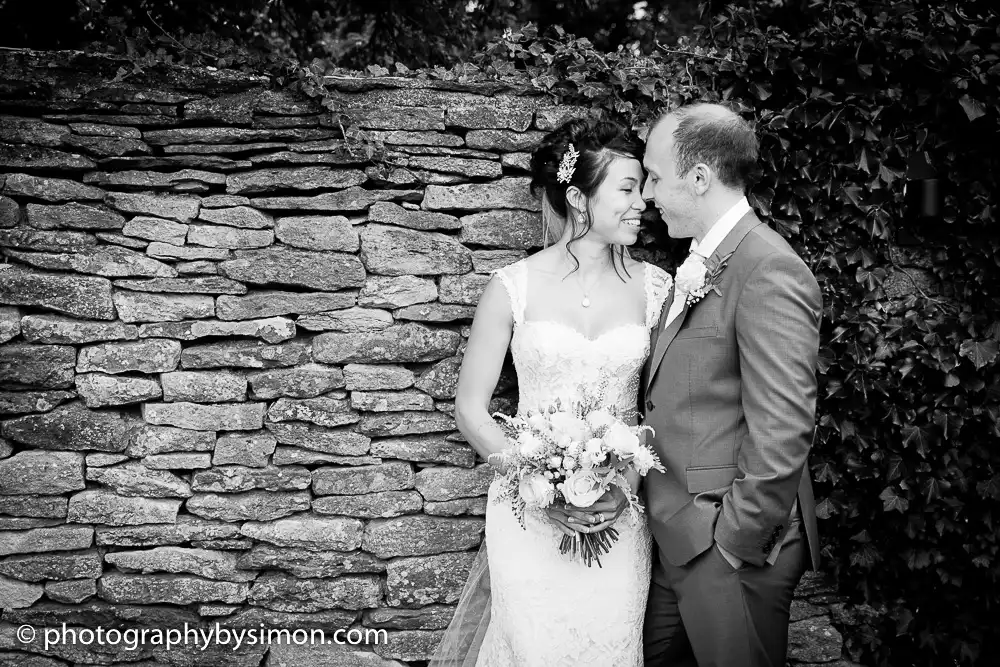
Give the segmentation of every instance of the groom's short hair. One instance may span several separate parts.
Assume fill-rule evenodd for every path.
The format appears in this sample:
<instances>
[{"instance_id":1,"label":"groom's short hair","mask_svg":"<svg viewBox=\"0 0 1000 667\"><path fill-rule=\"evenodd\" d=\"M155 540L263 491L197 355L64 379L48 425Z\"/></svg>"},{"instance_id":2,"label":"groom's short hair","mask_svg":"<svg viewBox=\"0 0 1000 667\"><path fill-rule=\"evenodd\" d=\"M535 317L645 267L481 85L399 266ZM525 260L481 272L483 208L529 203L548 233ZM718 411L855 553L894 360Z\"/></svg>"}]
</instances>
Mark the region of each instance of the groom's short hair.
<instances>
[{"instance_id":1,"label":"groom's short hair","mask_svg":"<svg viewBox=\"0 0 1000 667\"><path fill-rule=\"evenodd\" d=\"M657 123L671 116L678 121L673 133L677 175L682 176L698 163L707 164L722 184L735 189L746 190L756 172L759 153L759 142L752 125L730 108L721 104L697 103L675 109L664 116Z\"/></svg>"}]
</instances>

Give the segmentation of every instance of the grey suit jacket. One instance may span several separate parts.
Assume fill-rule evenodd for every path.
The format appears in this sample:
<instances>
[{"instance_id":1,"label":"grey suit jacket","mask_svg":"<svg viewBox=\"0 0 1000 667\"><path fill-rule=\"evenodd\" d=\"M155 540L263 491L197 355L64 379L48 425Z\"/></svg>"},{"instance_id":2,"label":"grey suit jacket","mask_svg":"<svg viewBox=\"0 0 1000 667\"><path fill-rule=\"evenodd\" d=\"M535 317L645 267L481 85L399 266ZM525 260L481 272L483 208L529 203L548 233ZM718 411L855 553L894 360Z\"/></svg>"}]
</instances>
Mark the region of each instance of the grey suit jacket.
<instances>
[{"instance_id":1,"label":"grey suit jacket","mask_svg":"<svg viewBox=\"0 0 1000 667\"><path fill-rule=\"evenodd\" d=\"M716 543L750 564L762 566L788 529L793 500L798 497L813 567L818 567L818 539L807 457L814 429L821 294L814 276L786 241L750 212L735 226L706 264L710 269L732 252L719 279L720 296L712 292L684 310L664 331L663 326L673 295L664 304L660 324L652 332L651 355L644 370L640 392L642 420L656 431L651 441L667 472L650 471L643 484L650 522L659 550L672 565L683 565Z\"/></svg>"}]
</instances>

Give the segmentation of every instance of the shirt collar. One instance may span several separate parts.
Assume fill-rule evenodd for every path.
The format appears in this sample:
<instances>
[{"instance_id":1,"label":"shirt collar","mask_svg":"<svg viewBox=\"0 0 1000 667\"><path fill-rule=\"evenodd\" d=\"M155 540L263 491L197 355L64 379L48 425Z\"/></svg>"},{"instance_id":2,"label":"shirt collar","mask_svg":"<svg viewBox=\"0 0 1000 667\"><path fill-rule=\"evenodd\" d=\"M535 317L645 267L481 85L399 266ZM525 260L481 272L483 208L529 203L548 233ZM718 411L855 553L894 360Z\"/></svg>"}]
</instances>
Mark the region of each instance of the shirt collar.
<instances>
[{"instance_id":1,"label":"shirt collar","mask_svg":"<svg viewBox=\"0 0 1000 667\"><path fill-rule=\"evenodd\" d=\"M743 197L726 212L719 219L708 231L700 244L695 240L691 239L690 253L696 253L706 260L717 248L742 218L752 210L746 197Z\"/></svg>"}]
</instances>

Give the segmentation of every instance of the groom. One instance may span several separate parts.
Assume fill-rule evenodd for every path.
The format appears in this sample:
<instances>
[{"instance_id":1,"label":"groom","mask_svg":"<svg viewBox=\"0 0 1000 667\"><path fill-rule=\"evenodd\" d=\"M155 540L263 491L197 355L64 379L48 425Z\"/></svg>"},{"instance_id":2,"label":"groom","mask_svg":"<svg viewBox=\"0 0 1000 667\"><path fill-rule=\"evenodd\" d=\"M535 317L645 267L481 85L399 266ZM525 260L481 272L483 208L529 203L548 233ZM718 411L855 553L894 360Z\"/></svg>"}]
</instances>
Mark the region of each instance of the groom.
<instances>
[{"instance_id":1,"label":"groom","mask_svg":"<svg viewBox=\"0 0 1000 667\"><path fill-rule=\"evenodd\" d=\"M657 544L644 631L646 667L784 667L790 606L794 589L809 561L818 566L818 540L807 458L814 427L821 294L814 276L785 240L757 218L744 196L746 177L758 159L758 141L750 125L722 105L699 104L677 109L660 119L649 134L644 161L648 176L642 195L656 204L672 238L691 238L691 252L681 267L652 336L651 355L644 370L639 399L645 422L656 431L652 442L667 472L652 472L644 481L649 521Z\"/></svg>"}]
</instances>

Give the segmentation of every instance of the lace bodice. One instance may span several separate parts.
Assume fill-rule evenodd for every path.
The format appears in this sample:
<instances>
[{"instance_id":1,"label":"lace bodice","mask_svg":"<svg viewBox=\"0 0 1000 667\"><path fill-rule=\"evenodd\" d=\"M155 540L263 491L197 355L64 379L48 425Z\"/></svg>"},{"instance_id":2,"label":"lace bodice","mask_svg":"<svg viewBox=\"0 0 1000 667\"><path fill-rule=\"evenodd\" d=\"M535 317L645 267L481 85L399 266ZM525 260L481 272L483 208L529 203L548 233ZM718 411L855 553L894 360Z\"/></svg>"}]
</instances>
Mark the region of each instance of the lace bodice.
<instances>
[{"instance_id":1,"label":"lace bodice","mask_svg":"<svg viewBox=\"0 0 1000 667\"><path fill-rule=\"evenodd\" d=\"M564 323L547 320L525 320L527 285L527 267L524 260L494 272L500 279L509 297L514 324L511 346L519 386L519 412L553 403L555 399L572 400L578 396L581 385L594 387L602 375L610 380L606 395L607 402L615 406L621 416L633 420L640 372L649 351L650 328L657 323L661 308L672 284L669 274L653 265L643 262L643 281L646 307L644 323L623 323L592 339Z\"/></svg>"}]
</instances>

